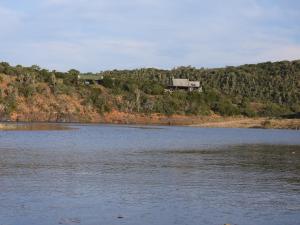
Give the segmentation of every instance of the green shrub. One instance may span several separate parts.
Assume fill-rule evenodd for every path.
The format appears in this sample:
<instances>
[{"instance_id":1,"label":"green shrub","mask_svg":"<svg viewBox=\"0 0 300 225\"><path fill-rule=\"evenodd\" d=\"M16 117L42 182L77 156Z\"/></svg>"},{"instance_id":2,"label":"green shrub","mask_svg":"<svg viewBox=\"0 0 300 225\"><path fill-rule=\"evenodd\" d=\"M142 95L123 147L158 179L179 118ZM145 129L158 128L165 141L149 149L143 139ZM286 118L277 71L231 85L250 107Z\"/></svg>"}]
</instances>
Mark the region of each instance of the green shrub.
<instances>
[{"instance_id":1,"label":"green shrub","mask_svg":"<svg viewBox=\"0 0 300 225\"><path fill-rule=\"evenodd\" d=\"M289 109L288 109L283 106L273 103L267 103L262 110L262 111L259 112L261 116L264 116L269 117L273 116L277 117L285 115L290 113Z\"/></svg>"},{"instance_id":2,"label":"green shrub","mask_svg":"<svg viewBox=\"0 0 300 225\"><path fill-rule=\"evenodd\" d=\"M103 79L101 84L105 87L108 88L112 89L113 87L114 89L114 80L112 78L105 76Z\"/></svg>"},{"instance_id":3,"label":"green shrub","mask_svg":"<svg viewBox=\"0 0 300 225\"><path fill-rule=\"evenodd\" d=\"M290 62L286 61L273 63L265 63L213 69L198 69L191 67L179 67L171 70L149 69L123 70L114 70L101 72L104 77L102 84L106 89L105 95L93 93L94 86L87 86L79 85L78 80L79 71L71 70L66 73L42 69L37 66L28 67L18 66L12 66L4 62L0 63L0 73L16 77L16 82L12 81L13 86L21 96L30 97L37 91L41 94L46 93L42 89L34 90L34 87L38 87L39 83L47 83L55 94L79 95L91 104L98 108L99 112L105 111L112 107L124 110L147 112L157 112L170 115L175 113L199 115L209 114L212 110L222 115L233 115L240 114L251 117L256 115L265 116L279 116L299 112L300 102L299 80L300 76L300 60ZM185 78L201 81L204 93L177 91L171 94L165 94L164 89L169 83L171 77L178 78ZM260 103L252 106L248 102ZM115 100L122 96L124 101ZM263 102L265 107L260 106Z\"/></svg>"},{"instance_id":4,"label":"green shrub","mask_svg":"<svg viewBox=\"0 0 300 225\"><path fill-rule=\"evenodd\" d=\"M213 108L214 111L221 114L222 115L227 116L231 116L240 114L240 112L238 108L229 101L227 100L223 101L221 101L217 102Z\"/></svg>"},{"instance_id":5,"label":"green shrub","mask_svg":"<svg viewBox=\"0 0 300 225\"><path fill-rule=\"evenodd\" d=\"M155 108L155 111L163 114L170 115L177 113L179 113L180 109L182 109L181 104L181 103L178 99L174 98L170 95L168 94L166 94L160 98L158 99L160 100L156 100L154 108Z\"/></svg>"},{"instance_id":6,"label":"green shrub","mask_svg":"<svg viewBox=\"0 0 300 225\"><path fill-rule=\"evenodd\" d=\"M241 111L243 115L249 117L253 117L257 116L257 113L249 107L245 107L247 108L242 108Z\"/></svg>"},{"instance_id":7,"label":"green shrub","mask_svg":"<svg viewBox=\"0 0 300 225\"><path fill-rule=\"evenodd\" d=\"M5 115L9 115L16 110L17 106L16 97L15 93L12 92L10 93L3 99L4 105L4 111Z\"/></svg>"},{"instance_id":8,"label":"green shrub","mask_svg":"<svg viewBox=\"0 0 300 225\"><path fill-rule=\"evenodd\" d=\"M39 94L48 94L48 91L46 90L50 90L48 88L43 85L38 84L36 87L36 92Z\"/></svg>"},{"instance_id":9,"label":"green shrub","mask_svg":"<svg viewBox=\"0 0 300 225\"><path fill-rule=\"evenodd\" d=\"M242 114L243 115L249 117L253 117L257 116L257 113L251 108L250 101L248 99L244 98L241 103L240 106L240 110Z\"/></svg>"},{"instance_id":10,"label":"green shrub","mask_svg":"<svg viewBox=\"0 0 300 225\"><path fill-rule=\"evenodd\" d=\"M146 94L155 95L162 95L164 92L164 86L161 84L157 82L146 82L142 85L142 89Z\"/></svg>"},{"instance_id":11,"label":"green shrub","mask_svg":"<svg viewBox=\"0 0 300 225\"><path fill-rule=\"evenodd\" d=\"M85 99L84 104L88 104L91 105L96 108L97 112L102 114L102 113L111 111L111 108L107 101L105 97L101 95L101 89L96 88L92 88L94 89L91 89L89 94Z\"/></svg>"},{"instance_id":12,"label":"green shrub","mask_svg":"<svg viewBox=\"0 0 300 225\"><path fill-rule=\"evenodd\" d=\"M75 88L71 86L63 84L56 84L56 85L52 87L53 91L55 95L63 94L67 95L71 95L75 92Z\"/></svg>"},{"instance_id":13,"label":"green shrub","mask_svg":"<svg viewBox=\"0 0 300 225\"><path fill-rule=\"evenodd\" d=\"M22 84L24 85L20 85L18 88L19 95L21 95L25 97L26 98L33 96L36 92L36 89L34 85L30 84Z\"/></svg>"},{"instance_id":14,"label":"green shrub","mask_svg":"<svg viewBox=\"0 0 300 225\"><path fill-rule=\"evenodd\" d=\"M214 90L210 90L206 92L205 91L203 98L206 103L211 107L213 107L215 103L219 101L220 99L221 98L219 93Z\"/></svg>"}]
</instances>

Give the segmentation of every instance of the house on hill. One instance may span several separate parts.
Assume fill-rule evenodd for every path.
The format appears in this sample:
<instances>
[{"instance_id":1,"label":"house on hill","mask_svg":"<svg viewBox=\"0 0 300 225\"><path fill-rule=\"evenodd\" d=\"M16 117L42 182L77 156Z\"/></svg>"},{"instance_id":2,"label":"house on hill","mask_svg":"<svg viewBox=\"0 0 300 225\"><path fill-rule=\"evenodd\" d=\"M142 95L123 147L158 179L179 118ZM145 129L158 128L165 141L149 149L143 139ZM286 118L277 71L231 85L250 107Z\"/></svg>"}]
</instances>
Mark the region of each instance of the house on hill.
<instances>
[{"instance_id":1,"label":"house on hill","mask_svg":"<svg viewBox=\"0 0 300 225\"><path fill-rule=\"evenodd\" d=\"M103 75L93 74L79 74L78 77L77 76L79 82L82 82L87 85L94 84L100 84L103 79Z\"/></svg>"},{"instance_id":2,"label":"house on hill","mask_svg":"<svg viewBox=\"0 0 300 225\"><path fill-rule=\"evenodd\" d=\"M171 90L180 90L193 91L197 91L202 92L202 88L200 84L200 81L191 81L188 79L184 79L172 78L170 83L168 87L170 91Z\"/></svg>"}]
</instances>

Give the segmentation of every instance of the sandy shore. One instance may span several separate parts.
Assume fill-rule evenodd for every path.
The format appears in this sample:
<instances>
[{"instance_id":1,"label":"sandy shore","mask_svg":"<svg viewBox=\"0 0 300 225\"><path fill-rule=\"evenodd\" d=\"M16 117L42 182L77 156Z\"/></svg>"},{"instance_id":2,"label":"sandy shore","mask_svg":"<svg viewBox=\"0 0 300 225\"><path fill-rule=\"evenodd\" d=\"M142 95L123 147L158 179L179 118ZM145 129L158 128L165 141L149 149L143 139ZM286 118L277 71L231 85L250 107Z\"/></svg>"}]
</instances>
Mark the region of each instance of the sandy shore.
<instances>
[{"instance_id":1,"label":"sandy shore","mask_svg":"<svg viewBox=\"0 0 300 225\"><path fill-rule=\"evenodd\" d=\"M16 125L12 124L1 124L0 122L0 130L14 130L18 127Z\"/></svg>"},{"instance_id":2,"label":"sandy shore","mask_svg":"<svg viewBox=\"0 0 300 225\"><path fill-rule=\"evenodd\" d=\"M231 117L227 118L221 118L209 121L191 125L192 126L198 127L217 128L254 128L273 129L292 129L299 130L300 128L300 119L280 119L258 118L234 118Z\"/></svg>"},{"instance_id":3,"label":"sandy shore","mask_svg":"<svg viewBox=\"0 0 300 225\"><path fill-rule=\"evenodd\" d=\"M195 127L212 128L250 128L273 129L289 129L300 130L300 119L283 119L261 118L255 118L233 117L188 117L177 117L163 118L152 120L131 120L105 121L106 122L101 121L100 123L113 124L140 125L164 125L187 126ZM44 122L46 123L26 123L22 124L12 123L0 123L0 130L61 130L68 129L68 127L63 125L66 123L55 123L53 124ZM97 124L96 122L91 124Z\"/></svg>"},{"instance_id":4,"label":"sandy shore","mask_svg":"<svg viewBox=\"0 0 300 225\"><path fill-rule=\"evenodd\" d=\"M63 124L61 124L41 123L0 123L0 132L1 130L5 131L20 130L68 130L72 128L69 128L69 127L62 123Z\"/></svg>"}]
</instances>

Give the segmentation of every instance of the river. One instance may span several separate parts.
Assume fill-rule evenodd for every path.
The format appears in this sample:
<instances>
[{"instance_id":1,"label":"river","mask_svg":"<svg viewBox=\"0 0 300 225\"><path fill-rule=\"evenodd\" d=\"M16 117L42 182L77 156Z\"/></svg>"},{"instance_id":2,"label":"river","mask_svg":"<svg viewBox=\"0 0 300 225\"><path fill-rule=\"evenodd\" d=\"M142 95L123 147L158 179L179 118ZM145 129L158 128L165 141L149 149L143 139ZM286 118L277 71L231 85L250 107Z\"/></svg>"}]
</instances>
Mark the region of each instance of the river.
<instances>
[{"instance_id":1,"label":"river","mask_svg":"<svg viewBox=\"0 0 300 225\"><path fill-rule=\"evenodd\" d=\"M300 224L300 132L287 130L237 129L218 129L183 127L137 126L89 125L70 124L71 130L36 130L0 131L0 225L42 225L65 224L104 225L195 225L221 225L226 223L241 225L293 225Z\"/></svg>"}]
</instances>

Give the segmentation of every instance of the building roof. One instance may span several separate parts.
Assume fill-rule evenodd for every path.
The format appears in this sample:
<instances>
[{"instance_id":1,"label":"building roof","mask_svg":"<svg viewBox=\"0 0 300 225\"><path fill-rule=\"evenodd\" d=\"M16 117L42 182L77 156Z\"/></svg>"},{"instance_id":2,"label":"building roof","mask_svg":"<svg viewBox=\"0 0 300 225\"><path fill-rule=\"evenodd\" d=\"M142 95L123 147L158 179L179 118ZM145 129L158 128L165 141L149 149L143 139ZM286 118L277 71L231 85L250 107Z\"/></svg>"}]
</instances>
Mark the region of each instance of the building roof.
<instances>
[{"instance_id":1,"label":"building roof","mask_svg":"<svg viewBox=\"0 0 300 225\"><path fill-rule=\"evenodd\" d=\"M198 81L190 81L187 79L178 79L172 78L172 82L171 86L176 87L200 87L200 82Z\"/></svg>"},{"instance_id":2,"label":"building roof","mask_svg":"<svg viewBox=\"0 0 300 225\"><path fill-rule=\"evenodd\" d=\"M189 87L189 80L187 79L174 79L173 77L172 81L172 85L178 87Z\"/></svg>"},{"instance_id":3,"label":"building roof","mask_svg":"<svg viewBox=\"0 0 300 225\"><path fill-rule=\"evenodd\" d=\"M200 87L200 81L189 81L190 87Z\"/></svg>"},{"instance_id":4,"label":"building roof","mask_svg":"<svg viewBox=\"0 0 300 225\"><path fill-rule=\"evenodd\" d=\"M98 81L103 79L103 76L101 75L94 75L90 74L86 75L87 74L80 74L82 75L78 75L78 79L81 80L93 80Z\"/></svg>"}]
</instances>

